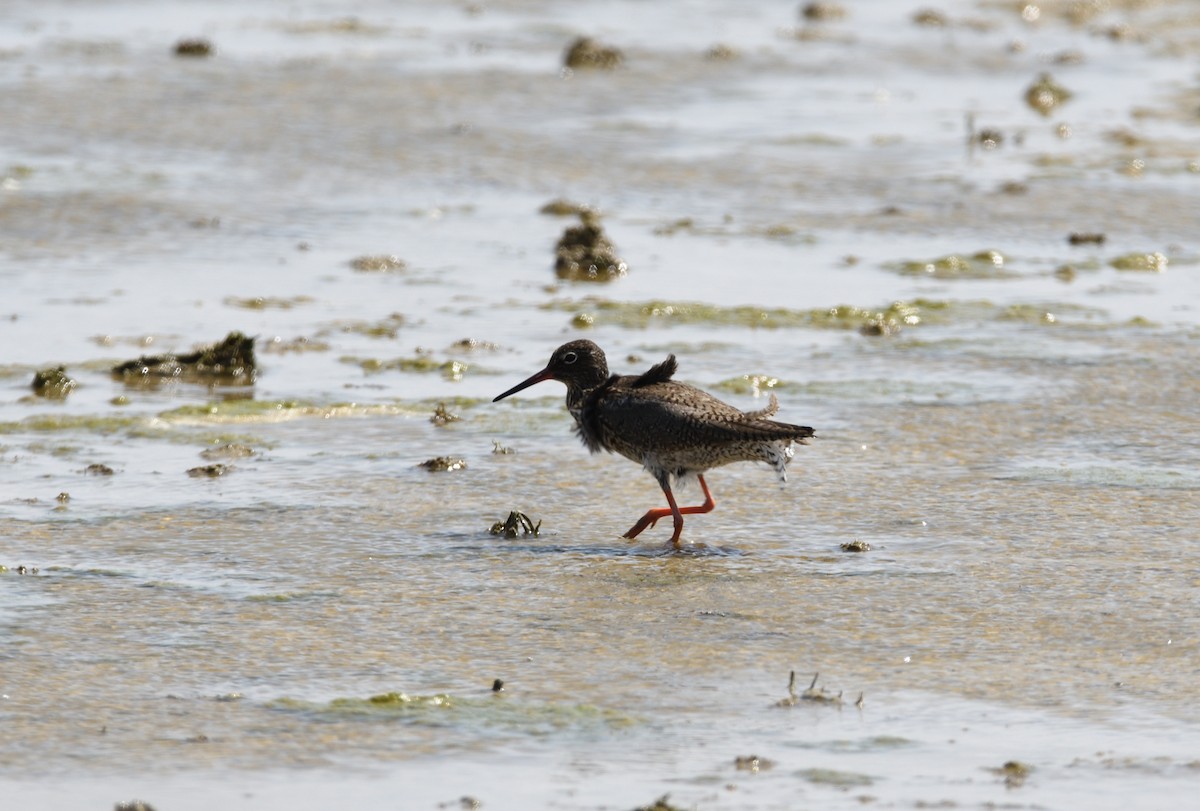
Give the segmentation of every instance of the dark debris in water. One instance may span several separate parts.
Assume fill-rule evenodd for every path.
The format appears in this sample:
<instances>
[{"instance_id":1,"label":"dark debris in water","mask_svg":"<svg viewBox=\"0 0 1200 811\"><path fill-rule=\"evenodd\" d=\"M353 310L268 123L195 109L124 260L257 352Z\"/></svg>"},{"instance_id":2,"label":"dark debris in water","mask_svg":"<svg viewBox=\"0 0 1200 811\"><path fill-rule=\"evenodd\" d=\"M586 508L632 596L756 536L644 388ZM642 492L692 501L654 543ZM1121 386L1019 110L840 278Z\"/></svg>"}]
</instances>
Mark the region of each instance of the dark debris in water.
<instances>
[{"instance_id":1,"label":"dark debris in water","mask_svg":"<svg viewBox=\"0 0 1200 811\"><path fill-rule=\"evenodd\" d=\"M1026 104L1036 112L1047 117L1072 97L1071 91L1055 81L1050 74L1044 73L1026 90L1025 97Z\"/></svg>"},{"instance_id":2,"label":"dark debris in water","mask_svg":"<svg viewBox=\"0 0 1200 811\"><path fill-rule=\"evenodd\" d=\"M439 402L429 420L435 425L442 426L458 421L462 419L460 415L450 412L447 407L445 402Z\"/></svg>"},{"instance_id":3,"label":"dark debris in water","mask_svg":"<svg viewBox=\"0 0 1200 811\"><path fill-rule=\"evenodd\" d=\"M464 459L445 456L428 459L418 464L418 466L430 471L436 472L441 471L452 471L466 469L467 465Z\"/></svg>"},{"instance_id":4,"label":"dark debris in water","mask_svg":"<svg viewBox=\"0 0 1200 811\"><path fill-rule=\"evenodd\" d=\"M205 449L200 452L201 457L208 460L247 458L255 455L256 451L252 448L246 445L238 443L227 443L222 445Z\"/></svg>"},{"instance_id":5,"label":"dark debris in water","mask_svg":"<svg viewBox=\"0 0 1200 811\"><path fill-rule=\"evenodd\" d=\"M83 471L86 475L109 476L114 475L114 470L107 465L100 463L94 463L88 465Z\"/></svg>"},{"instance_id":6,"label":"dark debris in water","mask_svg":"<svg viewBox=\"0 0 1200 811\"><path fill-rule=\"evenodd\" d=\"M1168 264L1168 259L1162 252L1134 252L1121 255L1111 260L1109 264L1115 269L1125 271L1152 272L1160 273L1166 271Z\"/></svg>"},{"instance_id":7,"label":"dark debris in water","mask_svg":"<svg viewBox=\"0 0 1200 811\"><path fill-rule=\"evenodd\" d=\"M117 802L114 807L114 811L155 811L154 807L149 803L139 799L133 799L133 800Z\"/></svg>"},{"instance_id":8,"label":"dark debris in water","mask_svg":"<svg viewBox=\"0 0 1200 811\"><path fill-rule=\"evenodd\" d=\"M404 271L407 267L407 262L395 255L364 255L351 260L349 264L353 270L361 272L393 272Z\"/></svg>"},{"instance_id":9,"label":"dark debris in water","mask_svg":"<svg viewBox=\"0 0 1200 811\"><path fill-rule=\"evenodd\" d=\"M872 547L870 543L862 540L854 540L840 544L840 549L845 552L856 553L863 553L871 551Z\"/></svg>"},{"instance_id":10,"label":"dark debris in water","mask_svg":"<svg viewBox=\"0 0 1200 811\"><path fill-rule=\"evenodd\" d=\"M31 567L23 565L18 565L10 570L8 566L0 565L0 574L1 574L11 571L21 576L32 575L37 575L40 570L36 567Z\"/></svg>"},{"instance_id":11,"label":"dark debris in water","mask_svg":"<svg viewBox=\"0 0 1200 811\"><path fill-rule=\"evenodd\" d=\"M1034 770L1031 765L1017 760L1009 760L999 767L988 770L1003 778L1007 788L1020 788Z\"/></svg>"},{"instance_id":12,"label":"dark debris in water","mask_svg":"<svg viewBox=\"0 0 1200 811\"><path fill-rule=\"evenodd\" d=\"M803 5L800 10L801 16L806 20L814 22L826 22L840 20L847 16L846 8L839 3L829 2L810 2Z\"/></svg>"},{"instance_id":13,"label":"dark debris in water","mask_svg":"<svg viewBox=\"0 0 1200 811\"><path fill-rule=\"evenodd\" d=\"M464 374L470 368L467 363L456 360L439 361L426 352L419 350L415 357L400 357L389 360L369 358L345 357L340 360L344 362L357 364L366 374L375 374L393 370L421 373L440 372L445 379L453 381L461 380Z\"/></svg>"},{"instance_id":14,"label":"dark debris in water","mask_svg":"<svg viewBox=\"0 0 1200 811\"><path fill-rule=\"evenodd\" d=\"M495 522L488 531L493 535L502 535L507 538L515 538L520 535L525 536L531 535L538 537L542 523L540 519L535 525L529 516L522 512L514 510L510 512L505 520Z\"/></svg>"},{"instance_id":15,"label":"dark debris in water","mask_svg":"<svg viewBox=\"0 0 1200 811\"><path fill-rule=\"evenodd\" d=\"M581 36L574 40L567 49L564 58L564 66L572 70L585 69L600 69L604 70L617 68L624 60L624 54L615 47L604 45L589 37Z\"/></svg>"},{"instance_id":16,"label":"dark debris in water","mask_svg":"<svg viewBox=\"0 0 1200 811\"><path fill-rule=\"evenodd\" d=\"M682 807L674 805L669 802L669 794L664 794L649 805L636 807L633 811L684 811Z\"/></svg>"},{"instance_id":17,"label":"dark debris in water","mask_svg":"<svg viewBox=\"0 0 1200 811\"><path fill-rule=\"evenodd\" d=\"M772 768L775 764L771 760L754 755L737 756L734 761L735 768L740 771L747 771L755 773Z\"/></svg>"},{"instance_id":18,"label":"dark debris in water","mask_svg":"<svg viewBox=\"0 0 1200 811\"><path fill-rule=\"evenodd\" d=\"M744 305L724 306L698 302L653 300L639 302L617 301L591 296L580 299L561 299L542 304L540 308L578 312L582 306L591 310L575 315L577 327L582 317L588 325L614 325L629 328L643 328L656 324L696 324L774 329L789 328L832 329L852 329L866 335L891 335L906 327L913 327L933 321L943 323L952 319L961 311L974 313L982 307L978 304L921 299L894 302L882 308L868 308L846 305L805 310Z\"/></svg>"},{"instance_id":19,"label":"dark debris in water","mask_svg":"<svg viewBox=\"0 0 1200 811\"><path fill-rule=\"evenodd\" d=\"M128 383L156 382L166 379L176 379L210 385L250 385L254 383L257 371L254 349L255 338L247 336L240 332L231 332L221 341L190 353L144 356L115 366L112 371L113 376Z\"/></svg>"},{"instance_id":20,"label":"dark debris in water","mask_svg":"<svg viewBox=\"0 0 1200 811\"><path fill-rule=\"evenodd\" d=\"M228 474L234 469L232 466L220 463L216 463L202 466L194 467L187 470L187 475L194 478L217 478Z\"/></svg>"},{"instance_id":21,"label":"dark debris in water","mask_svg":"<svg viewBox=\"0 0 1200 811\"><path fill-rule=\"evenodd\" d=\"M31 386L36 395L53 399L65 399L76 386L76 381L67 375L65 366L61 366L35 371Z\"/></svg>"},{"instance_id":22,"label":"dark debris in water","mask_svg":"<svg viewBox=\"0 0 1200 811\"><path fill-rule=\"evenodd\" d=\"M902 275L928 277L943 279L998 279L1011 278L1014 274L1005 268L1006 258L1001 252L988 249L969 254L951 254L931 260L913 260L894 263L890 266Z\"/></svg>"},{"instance_id":23,"label":"dark debris in water","mask_svg":"<svg viewBox=\"0 0 1200 811\"><path fill-rule=\"evenodd\" d=\"M187 38L179 40L175 45L173 51L175 57L194 58L206 58L212 56L215 52L215 48L209 40L201 38Z\"/></svg>"},{"instance_id":24,"label":"dark debris in water","mask_svg":"<svg viewBox=\"0 0 1200 811\"><path fill-rule=\"evenodd\" d=\"M820 673L815 673L810 685L805 690L798 692L796 688L796 674L794 670L789 675L788 691L789 696L778 701L775 706L782 707L792 707L804 702L810 702L840 707L844 705L843 694L840 690L836 695L828 691L823 687L817 687L817 681ZM864 696L861 692L854 704L857 708L862 708L864 704Z\"/></svg>"},{"instance_id":25,"label":"dark debris in water","mask_svg":"<svg viewBox=\"0 0 1200 811\"><path fill-rule=\"evenodd\" d=\"M594 208L586 204L577 203L563 198L557 198L545 204L539 209L539 213L551 216L581 216L594 216L598 213Z\"/></svg>"},{"instance_id":26,"label":"dark debris in water","mask_svg":"<svg viewBox=\"0 0 1200 811\"><path fill-rule=\"evenodd\" d=\"M607 282L627 276L627 264L616 254L616 250L595 216L581 216L582 224L566 228L556 247L555 271L558 278L571 281Z\"/></svg>"}]
</instances>

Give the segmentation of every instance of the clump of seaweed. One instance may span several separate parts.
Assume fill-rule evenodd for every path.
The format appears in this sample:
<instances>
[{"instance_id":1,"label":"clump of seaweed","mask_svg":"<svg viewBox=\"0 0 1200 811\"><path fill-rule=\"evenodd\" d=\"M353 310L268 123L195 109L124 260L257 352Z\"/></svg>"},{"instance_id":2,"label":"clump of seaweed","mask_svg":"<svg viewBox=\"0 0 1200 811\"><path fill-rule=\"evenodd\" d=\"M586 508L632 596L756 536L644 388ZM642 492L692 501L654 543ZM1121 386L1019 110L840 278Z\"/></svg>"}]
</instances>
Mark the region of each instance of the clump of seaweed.
<instances>
[{"instance_id":1,"label":"clump of seaweed","mask_svg":"<svg viewBox=\"0 0 1200 811\"><path fill-rule=\"evenodd\" d=\"M968 255L952 254L928 261L915 260L896 263L893 267L902 275L931 277L941 279L1001 279L1013 276L1013 272L1004 270L1006 259L1001 252L993 250L984 250Z\"/></svg>"},{"instance_id":2,"label":"clump of seaweed","mask_svg":"<svg viewBox=\"0 0 1200 811\"><path fill-rule=\"evenodd\" d=\"M1022 786L1034 769L1031 765L1017 760L1011 760L1004 763L1001 767L988 769L1003 778L1007 788L1018 788Z\"/></svg>"},{"instance_id":3,"label":"clump of seaweed","mask_svg":"<svg viewBox=\"0 0 1200 811\"><path fill-rule=\"evenodd\" d=\"M202 458L210 460L225 459L246 458L254 456L256 452L252 447L239 443L227 443L225 444L205 449L199 453Z\"/></svg>"},{"instance_id":4,"label":"clump of seaweed","mask_svg":"<svg viewBox=\"0 0 1200 811\"><path fill-rule=\"evenodd\" d=\"M607 282L627 275L627 264L616 254L616 250L595 217L582 215L581 224L566 229L556 246L555 273L561 280Z\"/></svg>"},{"instance_id":5,"label":"clump of seaweed","mask_svg":"<svg viewBox=\"0 0 1200 811\"><path fill-rule=\"evenodd\" d=\"M1026 90L1025 99L1028 106L1041 115L1047 116L1072 97L1072 93L1065 87L1055 82L1049 73L1044 73Z\"/></svg>"},{"instance_id":6,"label":"clump of seaweed","mask_svg":"<svg viewBox=\"0 0 1200 811\"><path fill-rule=\"evenodd\" d=\"M443 426L451 422L460 421L462 416L453 413L448 410L445 402L439 402L430 418L431 423L439 426Z\"/></svg>"},{"instance_id":7,"label":"clump of seaweed","mask_svg":"<svg viewBox=\"0 0 1200 811\"><path fill-rule=\"evenodd\" d=\"M210 385L253 385L257 371L254 349L255 339L237 331L229 333L222 341L190 353L145 356L116 365L112 371L113 376L128 383L156 382L167 379L176 379Z\"/></svg>"},{"instance_id":8,"label":"clump of seaweed","mask_svg":"<svg viewBox=\"0 0 1200 811\"><path fill-rule=\"evenodd\" d=\"M191 468L187 470L187 475L194 478L217 478L225 475L233 470L233 466L220 463L215 463Z\"/></svg>"},{"instance_id":9,"label":"clump of seaweed","mask_svg":"<svg viewBox=\"0 0 1200 811\"><path fill-rule=\"evenodd\" d=\"M774 767L774 762L766 758L761 758L754 754L746 756L737 756L734 762L735 768L740 771L748 771L752 773L757 773Z\"/></svg>"},{"instance_id":10,"label":"clump of seaweed","mask_svg":"<svg viewBox=\"0 0 1200 811\"><path fill-rule=\"evenodd\" d=\"M515 538L519 535L532 535L536 538L539 534L542 521L539 520L535 525L529 516L522 512L513 510L504 521L498 521L493 524L488 532L493 535L502 535L507 538Z\"/></svg>"},{"instance_id":11,"label":"clump of seaweed","mask_svg":"<svg viewBox=\"0 0 1200 811\"><path fill-rule=\"evenodd\" d=\"M539 210L539 214L562 217L577 216L581 217L598 216L599 212L593 207L587 204L579 203L563 198L557 198L546 203Z\"/></svg>"},{"instance_id":12,"label":"clump of seaweed","mask_svg":"<svg viewBox=\"0 0 1200 811\"><path fill-rule=\"evenodd\" d=\"M348 263L353 270L361 272L395 272L407 269L407 262L395 255L364 255L353 259Z\"/></svg>"},{"instance_id":13,"label":"clump of seaweed","mask_svg":"<svg viewBox=\"0 0 1200 811\"><path fill-rule=\"evenodd\" d=\"M201 38L188 38L179 40L175 45L173 51L175 57L198 58L207 58L215 53L215 48L209 40Z\"/></svg>"},{"instance_id":14,"label":"clump of seaweed","mask_svg":"<svg viewBox=\"0 0 1200 811\"><path fill-rule=\"evenodd\" d=\"M60 365L35 372L31 386L35 394L39 396L54 399L65 399L76 386L76 381L67 375L65 367Z\"/></svg>"},{"instance_id":15,"label":"clump of seaweed","mask_svg":"<svg viewBox=\"0 0 1200 811\"><path fill-rule=\"evenodd\" d=\"M445 472L466 469L467 465L464 459L452 457L445 456L428 459L417 465L430 471L441 471Z\"/></svg>"},{"instance_id":16,"label":"clump of seaweed","mask_svg":"<svg viewBox=\"0 0 1200 811\"><path fill-rule=\"evenodd\" d=\"M804 19L815 22L826 22L840 20L847 16L847 10L840 4L832 2L810 2L803 5L800 10L800 14Z\"/></svg>"},{"instance_id":17,"label":"clump of seaweed","mask_svg":"<svg viewBox=\"0 0 1200 811\"><path fill-rule=\"evenodd\" d=\"M790 671L788 687L789 696L778 701L775 706L782 707L790 707L795 706L801 702L811 702L833 706L841 707L844 703L842 690L835 694L828 691L823 687L817 687L819 673L815 673L809 687L797 693L795 671ZM864 696L861 692L854 704L860 709L864 704Z\"/></svg>"},{"instance_id":18,"label":"clump of seaweed","mask_svg":"<svg viewBox=\"0 0 1200 811\"><path fill-rule=\"evenodd\" d=\"M669 802L669 794L664 794L649 805L637 807L634 811L684 811L678 806L674 805Z\"/></svg>"},{"instance_id":19,"label":"clump of seaweed","mask_svg":"<svg viewBox=\"0 0 1200 811\"><path fill-rule=\"evenodd\" d=\"M1162 253L1157 251L1142 253L1135 252L1121 255L1111 260L1110 265L1117 270L1162 273L1168 268L1168 258Z\"/></svg>"},{"instance_id":20,"label":"clump of seaweed","mask_svg":"<svg viewBox=\"0 0 1200 811\"><path fill-rule=\"evenodd\" d=\"M428 354L419 351L415 357L402 357L386 360L372 358L364 359L353 357L345 357L340 360L344 362L357 364L366 374L373 374L391 370L398 370L404 372L440 372L447 380L460 381L469 367L467 363L455 360L439 361Z\"/></svg>"},{"instance_id":21,"label":"clump of seaweed","mask_svg":"<svg viewBox=\"0 0 1200 811\"><path fill-rule=\"evenodd\" d=\"M580 36L572 42L568 48L564 57L564 66L569 69L602 69L609 70L618 67L624 60L624 55L620 50L614 47L604 45L589 37Z\"/></svg>"},{"instance_id":22,"label":"clump of seaweed","mask_svg":"<svg viewBox=\"0 0 1200 811\"><path fill-rule=\"evenodd\" d=\"M921 299L898 301L880 309L864 308L848 305L802 310L744 305L723 306L697 302L673 302L658 300L639 302L614 301L590 296L575 300L556 300L540 305L541 309L555 309L576 312L572 323L580 327L582 318L587 325L598 324L642 328L655 324L704 324L714 326L734 326L771 329L785 328L854 329L865 335L890 335L906 327L914 327L932 320L944 323L961 311L978 309L980 305ZM577 313L581 305L591 308L591 312Z\"/></svg>"}]
</instances>

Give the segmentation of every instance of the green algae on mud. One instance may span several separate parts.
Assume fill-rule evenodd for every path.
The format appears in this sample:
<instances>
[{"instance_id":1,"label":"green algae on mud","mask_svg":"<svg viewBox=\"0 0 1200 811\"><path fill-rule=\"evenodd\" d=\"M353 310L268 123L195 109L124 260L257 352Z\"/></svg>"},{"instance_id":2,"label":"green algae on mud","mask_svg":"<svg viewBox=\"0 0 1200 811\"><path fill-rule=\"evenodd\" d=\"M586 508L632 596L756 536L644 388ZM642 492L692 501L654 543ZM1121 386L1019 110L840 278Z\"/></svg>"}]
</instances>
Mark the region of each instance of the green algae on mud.
<instances>
[{"instance_id":1,"label":"green algae on mud","mask_svg":"<svg viewBox=\"0 0 1200 811\"><path fill-rule=\"evenodd\" d=\"M134 416L91 415L77 414L43 414L28 417L19 421L0 422L0 434L12 434L28 432L45 433L79 431L104 435L130 431L134 428L145 424L145 418Z\"/></svg>"},{"instance_id":2,"label":"green algae on mud","mask_svg":"<svg viewBox=\"0 0 1200 811\"><path fill-rule=\"evenodd\" d=\"M228 306L242 309L259 310L275 309L288 310L298 306L314 303L315 299L306 295L298 295L289 297L267 296L259 296L245 297L229 296L224 299L224 304Z\"/></svg>"},{"instance_id":3,"label":"green algae on mud","mask_svg":"<svg viewBox=\"0 0 1200 811\"><path fill-rule=\"evenodd\" d=\"M176 379L201 384L254 385L257 367L254 351L255 338L236 331L230 333L221 341L188 353L145 356L119 364L112 369L112 377L133 385L155 385L163 379Z\"/></svg>"},{"instance_id":4,"label":"green algae on mud","mask_svg":"<svg viewBox=\"0 0 1200 811\"><path fill-rule=\"evenodd\" d=\"M440 372L446 379L454 381L461 380L465 372L470 368L467 363L455 360L440 361L428 355L421 354L414 357L400 357L386 360L345 356L339 359L342 363L357 365L367 374L375 374L387 371L395 371L425 373Z\"/></svg>"},{"instance_id":5,"label":"green algae on mud","mask_svg":"<svg viewBox=\"0 0 1200 811\"><path fill-rule=\"evenodd\" d=\"M950 320L948 316L961 303L920 299L894 302L881 308L862 308L850 305L808 309L772 308L749 305L724 306L699 302L671 302L663 300L640 302L624 302L592 297L580 299L561 299L542 304L542 308L578 313L585 310L590 323L635 328L676 324L704 324L716 326L749 327L771 329L800 328L873 331L877 334L890 332L904 326L915 326L933 319L939 322Z\"/></svg>"},{"instance_id":6,"label":"green algae on mud","mask_svg":"<svg viewBox=\"0 0 1200 811\"><path fill-rule=\"evenodd\" d=\"M485 696L459 696L446 693L416 695L393 691L365 697L339 697L323 703L282 698L269 702L268 706L274 709L317 716L323 720L350 719L403 719L412 723L442 726L453 724L494 727L525 733L544 734L562 730L599 728L620 729L632 727L640 723L640 719L626 712L584 703L550 703L519 700L509 689L498 691L490 689Z\"/></svg>"},{"instance_id":7,"label":"green algae on mud","mask_svg":"<svg viewBox=\"0 0 1200 811\"><path fill-rule=\"evenodd\" d=\"M584 212L580 216L581 224L566 228L557 244L555 251L555 271L558 278L571 281L606 282L625 277L628 269L626 263L617 255L615 247L604 231L597 216Z\"/></svg>"},{"instance_id":8,"label":"green algae on mud","mask_svg":"<svg viewBox=\"0 0 1200 811\"><path fill-rule=\"evenodd\" d=\"M37 371L34 375L31 386L36 395L51 399L65 399L77 385L76 381L67 375L65 366L59 366Z\"/></svg>"},{"instance_id":9,"label":"green algae on mud","mask_svg":"<svg viewBox=\"0 0 1200 811\"><path fill-rule=\"evenodd\" d=\"M951 254L932 260L910 260L893 263L886 266L903 275L929 277L940 279L996 279L1017 278L1019 275L1005 269L1006 257L997 250L983 250L969 255Z\"/></svg>"},{"instance_id":10,"label":"green algae on mud","mask_svg":"<svg viewBox=\"0 0 1200 811\"><path fill-rule=\"evenodd\" d=\"M775 389L784 384L776 377L758 374L745 374L714 383L714 387L737 394L759 397L764 389Z\"/></svg>"},{"instance_id":11,"label":"green algae on mud","mask_svg":"<svg viewBox=\"0 0 1200 811\"><path fill-rule=\"evenodd\" d=\"M1115 270L1163 273L1167 270L1168 259L1162 252L1134 253L1124 254L1114 258L1109 263Z\"/></svg>"},{"instance_id":12,"label":"green algae on mud","mask_svg":"<svg viewBox=\"0 0 1200 811\"><path fill-rule=\"evenodd\" d=\"M1036 112L1043 116L1048 116L1058 108L1072 98L1072 92L1054 80L1050 74L1043 73L1027 89L1024 97L1027 105Z\"/></svg>"},{"instance_id":13,"label":"green algae on mud","mask_svg":"<svg viewBox=\"0 0 1200 811\"><path fill-rule=\"evenodd\" d=\"M184 424L209 422L218 423L234 423L273 422L292 419L309 418L329 419L333 418L376 415L417 415L430 409L428 405L337 403L322 405L306 402L287 400L269 400L236 399L181 406L158 414L158 419L167 422Z\"/></svg>"},{"instance_id":14,"label":"green algae on mud","mask_svg":"<svg viewBox=\"0 0 1200 811\"><path fill-rule=\"evenodd\" d=\"M400 328L406 325L406 317L400 313L392 313L377 321L354 320L336 322L333 327L340 332L358 334L373 338L393 339L398 336Z\"/></svg>"},{"instance_id":15,"label":"green algae on mud","mask_svg":"<svg viewBox=\"0 0 1200 811\"><path fill-rule=\"evenodd\" d=\"M770 308L753 305L724 306L698 302L671 302L660 300L625 302L593 297L558 299L542 304L540 308L576 313L572 323L579 327L581 320L588 326L615 326L638 329L676 324L775 329L855 330L866 336L885 336L895 334L906 328L928 325L942 326L985 321L1024 321L1028 323L1057 324L1063 314L1071 315L1092 326L1117 326L1106 320L1107 312L1103 309L1068 303L999 305L987 300L944 300L917 298L871 309L852 305L808 309Z\"/></svg>"},{"instance_id":16,"label":"green algae on mud","mask_svg":"<svg viewBox=\"0 0 1200 811\"><path fill-rule=\"evenodd\" d=\"M461 458L444 456L427 459L416 466L434 472L448 472L466 469L468 466L465 460Z\"/></svg>"},{"instance_id":17,"label":"green algae on mud","mask_svg":"<svg viewBox=\"0 0 1200 811\"><path fill-rule=\"evenodd\" d=\"M360 272L398 272L407 269L407 262L395 255L365 255L357 257L349 262L349 266L354 270Z\"/></svg>"}]
</instances>

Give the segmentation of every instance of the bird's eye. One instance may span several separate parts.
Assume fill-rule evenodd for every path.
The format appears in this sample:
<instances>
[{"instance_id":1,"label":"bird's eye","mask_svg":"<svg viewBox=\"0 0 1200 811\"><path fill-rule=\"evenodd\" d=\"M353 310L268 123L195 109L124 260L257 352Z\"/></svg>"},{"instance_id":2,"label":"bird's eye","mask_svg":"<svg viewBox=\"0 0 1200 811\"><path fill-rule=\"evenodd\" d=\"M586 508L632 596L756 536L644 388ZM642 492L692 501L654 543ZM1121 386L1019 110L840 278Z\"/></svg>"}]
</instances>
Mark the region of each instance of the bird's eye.
<instances>
[{"instance_id":1,"label":"bird's eye","mask_svg":"<svg viewBox=\"0 0 1200 811\"><path fill-rule=\"evenodd\" d=\"M573 351L569 351L563 355L562 359L563 363L568 364L572 364L576 362L578 358L577 353Z\"/></svg>"}]
</instances>

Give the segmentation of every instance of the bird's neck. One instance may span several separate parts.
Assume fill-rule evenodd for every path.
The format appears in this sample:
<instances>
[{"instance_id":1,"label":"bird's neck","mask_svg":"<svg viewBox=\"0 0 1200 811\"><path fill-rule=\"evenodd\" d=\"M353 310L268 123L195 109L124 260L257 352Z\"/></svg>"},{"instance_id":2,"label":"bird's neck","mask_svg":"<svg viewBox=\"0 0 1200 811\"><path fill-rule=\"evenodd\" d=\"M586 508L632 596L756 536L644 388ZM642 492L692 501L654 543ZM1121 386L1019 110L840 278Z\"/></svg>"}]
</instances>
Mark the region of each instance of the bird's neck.
<instances>
[{"instance_id":1,"label":"bird's neck","mask_svg":"<svg viewBox=\"0 0 1200 811\"><path fill-rule=\"evenodd\" d=\"M617 376L608 376L606 370L602 370L604 374L597 379L581 383L573 381L567 386L566 403L568 409L579 423L582 412L610 385Z\"/></svg>"}]
</instances>

